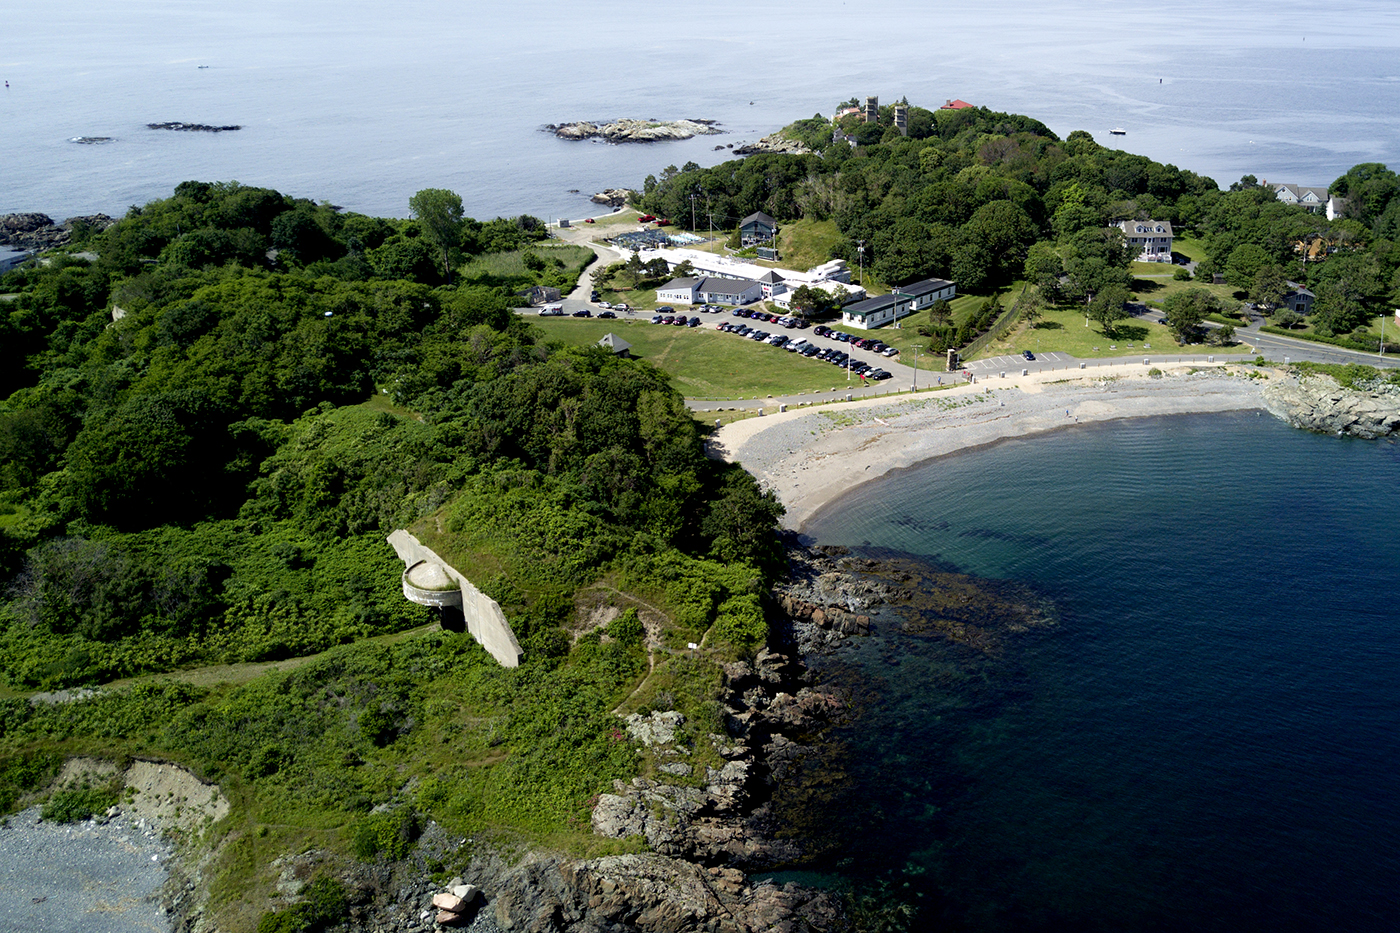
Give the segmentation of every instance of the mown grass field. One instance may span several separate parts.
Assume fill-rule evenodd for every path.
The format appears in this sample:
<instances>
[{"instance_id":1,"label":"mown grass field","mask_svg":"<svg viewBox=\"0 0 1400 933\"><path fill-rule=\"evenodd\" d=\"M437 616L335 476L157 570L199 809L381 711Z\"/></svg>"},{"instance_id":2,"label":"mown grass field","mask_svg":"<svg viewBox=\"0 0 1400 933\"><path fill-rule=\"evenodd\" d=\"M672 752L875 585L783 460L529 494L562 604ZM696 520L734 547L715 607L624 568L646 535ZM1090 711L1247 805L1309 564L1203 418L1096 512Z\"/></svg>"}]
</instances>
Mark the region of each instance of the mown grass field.
<instances>
[{"instance_id":1,"label":"mown grass field","mask_svg":"<svg viewBox=\"0 0 1400 933\"><path fill-rule=\"evenodd\" d=\"M1137 277L1131 282L1131 298L1159 307L1165 299L1178 292L1198 288L1211 292L1228 305L1240 300L1235 296L1235 287L1228 285L1217 285L1196 281L1177 281L1170 278L1156 278L1148 279Z\"/></svg>"},{"instance_id":2,"label":"mown grass field","mask_svg":"<svg viewBox=\"0 0 1400 933\"><path fill-rule=\"evenodd\" d=\"M701 315L702 325L697 328L666 327L638 321L559 318L531 319L532 323L550 337L574 345L590 345L610 331L630 343L632 356L648 361L669 374L673 385L686 397L720 399L764 397L830 390L844 384L844 374L833 366L714 329L720 320L734 320L726 315ZM766 329L783 332L773 325Z\"/></svg>"},{"instance_id":3,"label":"mown grass field","mask_svg":"<svg viewBox=\"0 0 1400 933\"><path fill-rule=\"evenodd\" d=\"M1141 352L1145 355L1169 356L1231 353L1242 354L1250 351L1244 344L1225 348L1196 345L1178 347L1171 332L1166 326L1139 319L1129 319L1118 323L1113 339L1104 336L1098 324L1091 321L1087 328L1082 311L1071 309L1047 309L1034 328L1020 323L1002 340L993 342L976 358L984 358L1020 353L1024 350L1035 352L1064 352L1076 357L1086 359L1120 356Z\"/></svg>"}]
</instances>

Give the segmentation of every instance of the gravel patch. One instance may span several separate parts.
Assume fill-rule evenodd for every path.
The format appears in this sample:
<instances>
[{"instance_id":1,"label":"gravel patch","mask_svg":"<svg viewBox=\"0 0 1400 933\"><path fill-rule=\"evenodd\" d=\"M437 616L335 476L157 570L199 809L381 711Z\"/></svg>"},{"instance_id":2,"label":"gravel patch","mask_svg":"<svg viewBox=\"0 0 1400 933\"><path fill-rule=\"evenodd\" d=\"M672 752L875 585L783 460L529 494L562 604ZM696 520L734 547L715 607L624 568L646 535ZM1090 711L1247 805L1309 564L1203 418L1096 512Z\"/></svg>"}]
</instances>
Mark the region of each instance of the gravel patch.
<instances>
[{"instance_id":1,"label":"gravel patch","mask_svg":"<svg viewBox=\"0 0 1400 933\"><path fill-rule=\"evenodd\" d=\"M38 806L8 817L0 827L0 878L0 930L30 933L146 933L171 930L172 922L162 905L162 888L168 876L166 865L174 851L150 822L119 815L109 820L62 824L41 821Z\"/></svg>"}]
</instances>

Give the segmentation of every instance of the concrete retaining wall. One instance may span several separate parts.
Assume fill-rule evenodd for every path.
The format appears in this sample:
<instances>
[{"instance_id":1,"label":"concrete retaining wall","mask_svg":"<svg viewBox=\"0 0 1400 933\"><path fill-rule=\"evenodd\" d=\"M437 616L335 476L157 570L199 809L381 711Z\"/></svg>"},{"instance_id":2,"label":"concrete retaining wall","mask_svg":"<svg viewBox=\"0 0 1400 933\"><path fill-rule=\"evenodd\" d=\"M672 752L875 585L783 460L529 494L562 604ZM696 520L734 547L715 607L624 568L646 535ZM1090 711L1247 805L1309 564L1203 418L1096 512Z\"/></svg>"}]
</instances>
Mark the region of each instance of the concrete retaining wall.
<instances>
[{"instance_id":1,"label":"concrete retaining wall","mask_svg":"<svg viewBox=\"0 0 1400 933\"><path fill-rule=\"evenodd\" d=\"M468 632L503 666L515 667L519 665L522 653L518 642L499 605L480 591L464 576L441 557L405 530L397 530L386 539L409 568L421 561L431 561L443 567L450 576L461 585L461 605Z\"/></svg>"}]
</instances>

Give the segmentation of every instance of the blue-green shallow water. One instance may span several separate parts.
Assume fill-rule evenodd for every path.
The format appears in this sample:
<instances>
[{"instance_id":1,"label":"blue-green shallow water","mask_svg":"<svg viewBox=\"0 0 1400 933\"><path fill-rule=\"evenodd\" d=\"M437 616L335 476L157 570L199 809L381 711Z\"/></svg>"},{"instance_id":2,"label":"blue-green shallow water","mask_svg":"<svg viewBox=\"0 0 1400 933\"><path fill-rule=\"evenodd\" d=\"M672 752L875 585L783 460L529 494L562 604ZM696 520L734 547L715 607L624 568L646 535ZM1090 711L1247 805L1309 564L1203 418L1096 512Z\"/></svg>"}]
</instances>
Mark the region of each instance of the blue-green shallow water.
<instances>
[{"instance_id":1,"label":"blue-green shallow water","mask_svg":"<svg viewBox=\"0 0 1400 933\"><path fill-rule=\"evenodd\" d=\"M913 927L984 930L1394 930L1400 927L1400 607L1400 443L1341 440L1298 432L1265 415L1250 412L1126 421L1072 429L942 459L859 488L804 529L817 542L897 549L983 576L1026 582L1055 606L1056 624L1010 637L991 655L901 633L891 623L843 656L873 688L866 710L848 736L860 795L842 816L853 836L836 871L867 883L878 878L924 911Z\"/></svg>"}]
</instances>

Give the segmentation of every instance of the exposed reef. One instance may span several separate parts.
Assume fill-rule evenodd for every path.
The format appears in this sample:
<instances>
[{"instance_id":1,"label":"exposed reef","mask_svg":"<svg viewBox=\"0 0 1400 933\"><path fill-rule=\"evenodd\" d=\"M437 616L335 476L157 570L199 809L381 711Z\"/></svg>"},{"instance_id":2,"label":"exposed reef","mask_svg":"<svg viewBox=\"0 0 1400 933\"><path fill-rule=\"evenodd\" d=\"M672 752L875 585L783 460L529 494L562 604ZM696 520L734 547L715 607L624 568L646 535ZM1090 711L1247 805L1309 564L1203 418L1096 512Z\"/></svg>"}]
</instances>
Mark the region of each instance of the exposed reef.
<instances>
[{"instance_id":1,"label":"exposed reef","mask_svg":"<svg viewBox=\"0 0 1400 933\"><path fill-rule=\"evenodd\" d=\"M148 123L146 128L158 130L165 130L185 132L208 132L215 133L241 130L241 125L223 125L219 126L175 121L176 122Z\"/></svg>"}]
</instances>

